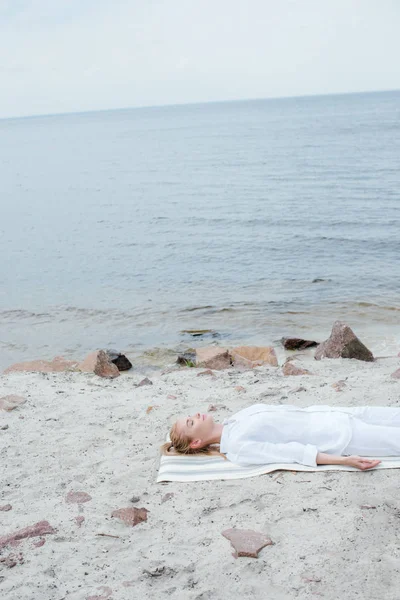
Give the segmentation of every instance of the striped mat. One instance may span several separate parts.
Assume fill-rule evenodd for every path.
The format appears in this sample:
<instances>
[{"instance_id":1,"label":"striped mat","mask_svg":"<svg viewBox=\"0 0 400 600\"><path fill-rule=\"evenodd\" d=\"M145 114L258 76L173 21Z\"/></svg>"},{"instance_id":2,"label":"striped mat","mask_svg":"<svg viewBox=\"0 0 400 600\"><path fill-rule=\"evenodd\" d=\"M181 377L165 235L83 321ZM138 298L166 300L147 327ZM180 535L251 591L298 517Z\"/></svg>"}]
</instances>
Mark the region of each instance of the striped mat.
<instances>
[{"instance_id":1,"label":"striped mat","mask_svg":"<svg viewBox=\"0 0 400 600\"><path fill-rule=\"evenodd\" d=\"M360 471L354 468L336 465L322 465L314 468L298 464L273 464L249 466L242 466L236 465L218 456L182 456L172 455L170 456L162 455L157 478L157 482L186 482L212 480L222 480L239 479L257 476L269 473L278 470L299 471L303 472L326 471ZM400 457L388 457L375 469L387 469L400 468Z\"/></svg>"}]
</instances>

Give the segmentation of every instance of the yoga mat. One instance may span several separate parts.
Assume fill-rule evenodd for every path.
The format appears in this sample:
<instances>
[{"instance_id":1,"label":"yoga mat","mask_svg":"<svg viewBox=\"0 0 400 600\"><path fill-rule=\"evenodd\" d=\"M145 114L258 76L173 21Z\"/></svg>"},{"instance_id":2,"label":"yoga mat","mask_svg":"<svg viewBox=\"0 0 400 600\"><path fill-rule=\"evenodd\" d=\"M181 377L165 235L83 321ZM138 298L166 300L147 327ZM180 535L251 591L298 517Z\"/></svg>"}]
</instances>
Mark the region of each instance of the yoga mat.
<instances>
[{"instance_id":1,"label":"yoga mat","mask_svg":"<svg viewBox=\"0 0 400 600\"><path fill-rule=\"evenodd\" d=\"M299 464L274 464L246 466L236 465L218 456L193 456L161 455L160 465L156 482L187 482L213 480L227 480L247 478L266 474L278 470L309 472L330 471L361 471L357 468L335 465L322 465L315 467L311 467ZM400 468L400 457L379 457L381 464L372 470Z\"/></svg>"}]
</instances>

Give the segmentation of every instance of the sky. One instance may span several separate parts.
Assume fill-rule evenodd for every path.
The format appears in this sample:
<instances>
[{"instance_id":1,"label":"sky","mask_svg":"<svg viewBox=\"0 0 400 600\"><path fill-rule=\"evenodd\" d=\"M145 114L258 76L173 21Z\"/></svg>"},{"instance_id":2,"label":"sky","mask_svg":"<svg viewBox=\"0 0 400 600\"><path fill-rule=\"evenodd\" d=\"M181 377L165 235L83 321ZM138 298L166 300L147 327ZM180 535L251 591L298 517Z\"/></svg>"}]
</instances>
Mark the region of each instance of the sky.
<instances>
[{"instance_id":1,"label":"sky","mask_svg":"<svg viewBox=\"0 0 400 600\"><path fill-rule=\"evenodd\" d=\"M0 0L0 118L130 107L214 101L400 89L400 0Z\"/></svg>"}]
</instances>

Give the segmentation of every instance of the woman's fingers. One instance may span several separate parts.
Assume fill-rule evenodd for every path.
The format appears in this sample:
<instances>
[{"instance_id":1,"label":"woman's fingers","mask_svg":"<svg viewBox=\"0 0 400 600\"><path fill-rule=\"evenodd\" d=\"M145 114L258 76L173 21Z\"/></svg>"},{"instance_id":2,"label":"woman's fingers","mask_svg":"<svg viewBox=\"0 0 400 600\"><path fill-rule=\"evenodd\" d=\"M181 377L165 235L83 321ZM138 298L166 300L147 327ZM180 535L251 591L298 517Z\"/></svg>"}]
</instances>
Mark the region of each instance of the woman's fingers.
<instances>
[{"instance_id":1,"label":"woman's fingers","mask_svg":"<svg viewBox=\"0 0 400 600\"><path fill-rule=\"evenodd\" d=\"M361 470L365 470L370 469L376 467L382 461L378 460L364 459L360 459L359 461Z\"/></svg>"}]
</instances>

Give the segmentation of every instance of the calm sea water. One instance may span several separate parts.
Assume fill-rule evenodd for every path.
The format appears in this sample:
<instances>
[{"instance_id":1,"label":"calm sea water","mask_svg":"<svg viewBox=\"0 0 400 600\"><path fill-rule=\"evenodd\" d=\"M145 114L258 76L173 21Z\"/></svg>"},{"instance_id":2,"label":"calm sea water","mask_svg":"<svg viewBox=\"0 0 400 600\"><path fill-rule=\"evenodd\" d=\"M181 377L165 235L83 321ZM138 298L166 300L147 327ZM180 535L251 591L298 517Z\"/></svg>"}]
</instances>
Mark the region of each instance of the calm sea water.
<instances>
[{"instance_id":1,"label":"calm sea water","mask_svg":"<svg viewBox=\"0 0 400 600\"><path fill-rule=\"evenodd\" d=\"M138 355L138 361L168 362L177 350L206 343L270 343L288 334L325 339L335 318L345 319L377 354L400 350L400 92L206 104L0 120L1 235L0 304L0 366L16 361L59 354L80 357L95 347L113 347ZM213 329L220 337L194 339L181 331L193 328Z\"/></svg>"}]
</instances>

